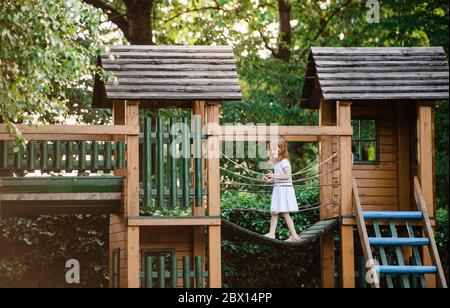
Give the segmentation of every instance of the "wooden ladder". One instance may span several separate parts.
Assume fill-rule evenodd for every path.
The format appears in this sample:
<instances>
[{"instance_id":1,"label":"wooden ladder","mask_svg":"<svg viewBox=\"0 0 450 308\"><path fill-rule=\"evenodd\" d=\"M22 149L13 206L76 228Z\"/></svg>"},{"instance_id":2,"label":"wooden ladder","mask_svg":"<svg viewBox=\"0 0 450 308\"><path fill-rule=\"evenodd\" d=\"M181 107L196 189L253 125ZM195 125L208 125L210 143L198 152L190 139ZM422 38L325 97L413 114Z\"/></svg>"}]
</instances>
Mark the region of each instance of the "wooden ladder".
<instances>
[{"instance_id":1,"label":"wooden ladder","mask_svg":"<svg viewBox=\"0 0 450 308\"><path fill-rule=\"evenodd\" d=\"M418 211L363 211L360 200L355 178L352 183L353 189L353 196L357 225L368 272L372 274L371 286L375 288L380 288L380 277L385 276L387 288L394 288L394 277L399 277L400 285L405 288L411 288L410 276L414 275L419 277L420 284L423 288L427 287L425 278L425 274L432 274L436 275L438 286L443 288L447 288L446 282L436 244L431 226L419 180L416 176L414 179L414 186L415 200L418 207ZM423 265L419 247L428 245L433 265L427 266ZM414 265L406 265L401 247L410 246L412 251L412 258ZM412 221L420 221L425 237L416 237L413 228ZM399 237L397 231L398 221L404 221L408 237ZM383 236L380 226L380 220L387 221L391 237ZM369 237L365 221L370 219L373 225L374 237ZM393 247L396 261L395 264L390 263L387 248ZM374 261L373 252L375 252L374 248L378 248L379 257L381 260Z\"/></svg>"}]
</instances>

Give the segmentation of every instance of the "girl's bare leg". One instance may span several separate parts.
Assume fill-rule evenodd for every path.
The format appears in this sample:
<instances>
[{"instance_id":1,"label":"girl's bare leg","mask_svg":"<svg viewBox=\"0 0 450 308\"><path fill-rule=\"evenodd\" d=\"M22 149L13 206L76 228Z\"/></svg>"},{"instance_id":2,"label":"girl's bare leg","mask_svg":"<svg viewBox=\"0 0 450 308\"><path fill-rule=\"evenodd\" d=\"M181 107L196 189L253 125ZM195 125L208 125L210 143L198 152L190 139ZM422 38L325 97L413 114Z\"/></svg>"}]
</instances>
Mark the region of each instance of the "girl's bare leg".
<instances>
[{"instance_id":1,"label":"girl's bare leg","mask_svg":"<svg viewBox=\"0 0 450 308\"><path fill-rule=\"evenodd\" d=\"M278 220L278 214L271 214L270 228L269 233L268 233L264 235L270 238L275 238L275 234L277 226Z\"/></svg>"},{"instance_id":2,"label":"girl's bare leg","mask_svg":"<svg viewBox=\"0 0 450 308\"><path fill-rule=\"evenodd\" d=\"M298 235L296 231L294 223L289 213L283 213L283 216L290 231L291 237L294 238L298 238Z\"/></svg>"}]
</instances>

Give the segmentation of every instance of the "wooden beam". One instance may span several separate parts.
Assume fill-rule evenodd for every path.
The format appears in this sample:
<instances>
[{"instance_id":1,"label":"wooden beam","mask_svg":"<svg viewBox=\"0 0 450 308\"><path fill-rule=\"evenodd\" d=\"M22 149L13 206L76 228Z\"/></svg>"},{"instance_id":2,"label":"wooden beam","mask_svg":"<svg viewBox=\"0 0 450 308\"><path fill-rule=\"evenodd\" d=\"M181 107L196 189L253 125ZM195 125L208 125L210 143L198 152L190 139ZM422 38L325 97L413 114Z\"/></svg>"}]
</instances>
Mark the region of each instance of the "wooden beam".
<instances>
[{"instance_id":1,"label":"wooden beam","mask_svg":"<svg viewBox=\"0 0 450 308\"><path fill-rule=\"evenodd\" d=\"M208 207L208 214L211 216L220 216L220 141L218 136L209 136L207 143L207 171ZM208 266L210 286L212 288L217 288L221 287L221 277L222 273L221 266L221 227L220 226L212 226L208 227ZM208 105L207 108L207 117L208 125L218 126L220 118L220 106L218 102L217 103Z\"/></svg>"},{"instance_id":2,"label":"wooden beam","mask_svg":"<svg viewBox=\"0 0 450 308\"><path fill-rule=\"evenodd\" d=\"M223 125L217 130L208 130L206 135L218 135L222 137L235 136L263 137L264 136L283 136L285 137L298 136L350 136L354 133L351 125L345 126L281 126L251 125Z\"/></svg>"},{"instance_id":3,"label":"wooden beam","mask_svg":"<svg viewBox=\"0 0 450 308\"><path fill-rule=\"evenodd\" d=\"M324 233L321 237L320 241L321 251L320 249L321 255L321 284L322 288L335 288L335 265L334 246L335 248L334 241L334 234L333 230Z\"/></svg>"},{"instance_id":4,"label":"wooden beam","mask_svg":"<svg viewBox=\"0 0 450 308\"><path fill-rule=\"evenodd\" d=\"M1 193L0 196L0 201L53 201L76 200L121 200L122 193L23 193L5 194Z\"/></svg>"},{"instance_id":5,"label":"wooden beam","mask_svg":"<svg viewBox=\"0 0 450 308\"><path fill-rule=\"evenodd\" d=\"M217 226L212 226L208 227L208 261L209 283L209 288L221 288L222 286L221 251L221 225Z\"/></svg>"},{"instance_id":6,"label":"wooden beam","mask_svg":"<svg viewBox=\"0 0 450 308\"><path fill-rule=\"evenodd\" d=\"M216 226L221 224L221 218L216 216L216 217L207 216L175 217L150 217L128 216L128 226Z\"/></svg>"},{"instance_id":7,"label":"wooden beam","mask_svg":"<svg viewBox=\"0 0 450 308\"><path fill-rule=\"evenodd\" d=\"M340 216L349 216L353 214L352 191L352 160L351 135L339 136L339 155L340 177ZM342 286L345 288L354 288L355 284L354 269L355 271L354 256L354 242L353 227L341 225L341 268ZM351 129L351 102L339 101L336 103L337 117L337 125L342 129Z\"/></svg>"},{"instance_id":8,"label":"wooden beam","mask_svg":"<svg viewBox=\"0 0 450 308\"><path fill-rule=\"evenodd\" d=\"M206 244L205 225L199 225L193 228L193 235L192 239L193 243L192 260L193 263L195 256L202 256L203 260L205 260L206 254ZM192 112L192 116L199 116L200 120L201 130L203 131L205 122L206 112L206 105L205 101L195 101L193 105ZM196 207L195 205L196 203L195 196L192 205L192 216L205 216L205 208L204 204L203 195L202 196L202 207ZM202 189L206 189L205 174L205 161L202 156L201 165L202 185ZM191 183L193 183L195 191L195 172L192 172L192 179ZM193 144L191 149L191 153L195 153L194 144ZM194 159L192 159L192 166L196 165L195 164ZM194 122L192 119L192 129L194 129ZM202 150L203 148L203 140L202 142ZM205 270L204 266L201 270Z\"/></svg>"},{"instance_id":9,"label":"wooden beam","mask_svg":"<svg viewBox=\"0 0 450 308\"><path fill-rule=\"evenodd\" d=\"M418 161L418 175L427 211L430 216L434 217L435 210L434 205L433 180L433 159L434 155L433 134L433 107L428 104L419 104L417 108L417 135L418 141L417 145ZM432 261L428 247L423 247L423 261L424 265L431 265ZM434 275L425 275L428 287L436 287L436 280Z\"/></svg>"},{"instance_id":10,"label":"wooden beam","mask_svg":"<svg viewBox=\"0 0 450 308\"><path fill-rule=\"evenodd\" d=\"M332 204L333 200L333 187L331 186L333 183L333 176L332 172L333 166L333 160L329 160L328 162L321 165L320 168L320 173L324 175L319 178L320 184L320 204L331 204L320 209L320 219L323 220L333 217L334 213ZM322 98L319 105L319 126L329 126L333 125L333 109L331 103L325 102ZM320 163L326 161L333 153L333 137L329 136L320 137L319 151L320 159Z\"/></svg>"},{"instance_id":11,"label":"wooden beam","mask_svg":"<svg viewBox=\"0 0 450 308\"><path fill-rule=\"evenodd\" d=\"M111 136L118 135L139 135L139 125L41 125L35 126L23 124L17 124L15 125L25 139L30 140L59 140L63 141L65 140L70 141L74 140L85 141L107 141L111 140ZM14 135L10 134L9 130L5 124L0 124L0 140L10 140L14 139Z\"/></svg>"},{"instance_id":12,"label":"wooden beam","mask_svg":"<svg viewBox=\"0 0 450 308\"><path fill-rule=\"evenodd\" d=\"M126 137L127 150L126 148L126 157L127 163L126 170L125 193L125 211L124 215L137 216L139 215L139 135L127 136ZM140 288L140 270L139 231L139 227L132 227L128 226L126 243L127 252L128 288ZM126 125L134 125L139 127L139 101L126 101Z\"/></svg>"},{"instance_id":13,"label":"wooden beam","mask_svg":"<svg viewBox=\"0 0 450 308\"><path fill-rule=\"evenodd\" d=\"M220 135L219 138L220 141L232 141L237 142L252 141L256 142L260 141L264 141L269 142L272 138L273 140L274 136L268 135L240 135L236 136L230 135ZM283 136L284 139L289 142L318 142L322 139L321 138L320 136Z\"/></svg>"}]
</instances>

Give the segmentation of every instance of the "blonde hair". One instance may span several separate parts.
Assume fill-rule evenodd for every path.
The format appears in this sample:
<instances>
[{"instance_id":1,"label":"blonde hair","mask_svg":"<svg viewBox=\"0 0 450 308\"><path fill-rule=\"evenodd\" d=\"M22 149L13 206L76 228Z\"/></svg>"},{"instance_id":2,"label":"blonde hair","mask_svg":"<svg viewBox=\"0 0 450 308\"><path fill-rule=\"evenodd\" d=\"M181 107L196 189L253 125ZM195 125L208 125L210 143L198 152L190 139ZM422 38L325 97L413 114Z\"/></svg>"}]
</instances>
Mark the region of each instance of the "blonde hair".
<instances>
[{"instance_id":1,"label":"blonde hair","mask_svg":"<svg viewBox=\"0 0 450 308\"><path fill-rule=\"evenodd\" d=\"M270 153L270 157L271 161L280 161L284 159L289 159L288 145L285 139L281 137L275 139L270 142L269 146L271 150ZM276 152L275 154L273 150L272 146L276 144L277 145ZM276 153L276 158L275 156Z\"/></svg>"}]
</instances>

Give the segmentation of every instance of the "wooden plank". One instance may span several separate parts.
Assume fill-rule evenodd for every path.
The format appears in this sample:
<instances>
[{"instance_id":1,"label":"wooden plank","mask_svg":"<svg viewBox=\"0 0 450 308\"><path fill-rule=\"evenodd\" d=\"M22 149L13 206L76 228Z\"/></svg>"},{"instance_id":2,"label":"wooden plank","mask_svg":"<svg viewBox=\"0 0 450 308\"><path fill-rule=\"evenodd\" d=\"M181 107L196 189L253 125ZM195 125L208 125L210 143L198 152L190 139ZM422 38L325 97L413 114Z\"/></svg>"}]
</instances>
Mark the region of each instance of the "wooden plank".
<instances>
[{"instance_id":1,"label":"wooden plank","mask_svg":"<svg viewBox=\"0 0 450 308\"><path fill-rule=\"evenodd\" d=\"M334 231L328 231L321 236L320 244L321 250L321 288L335 288L335 264L334 247L335 249L334 240Z\"/></svg>"},{"instance_id":2,"label":"wooden plank","mask_svg":"<svg viewBox=\"0 0 450 308\"><path fill-rule=\"evenodd\" d=\"M217 226L208 226L208 256L209 288L222 288L222 279L221 256L221 226L219 225Z\"/></svg>"},{"instance_id":3,"label":"wooden plank","mask_svg":"<svg viewBox=\"0 0 450 308\"><path fill-rule=\"evenodd\" d=\"M423 213L422 217L424 232L427 238L430 240L429 251L424 251L424 265L429 265L434 264L437 268L437 279L433 279L426 274L427 286L433 288L436 284L436 280L441 288L447 288L447 284L445 276L437 247L434 236L434 233L431 225L426 198L423 192L422 186L418 177L414 177L414 195L416 203L419 209Z\"/></svg>"},{"instance_id":4,"label":"wooden plank","mask_svg":"<svg viewBox=\"0 0 450 308\"><path fill-rule=\"evenodd\" d=\"M437 86L440 85L444 85L444 86L449 84L449 78L444 78L426 79L422 79L416 80L412 79L408 80L400 79L394 80L396 79L386 80L382 79L364 80L366 79L358 80L333 80L335 79L325 80L325 79L320 81L322 87L341 86L393 86L397 85L401 86L416 85L420 86L433 85Z\"/></svg>"},{"instance_id":5,"label":"wooden plank","mask_svg":"<svg viewBox=\"0 0 450 308\"><path fill-rule=\"evenodd\" d=\"M374 283L370 285L376 288L379 288L379 278L373 268L375 265L373 262L373 257L371 248L369 244L368 237L367 228L365 224L365 221L363 217L363 210L362 208L357 185L355 180L353 177L352 182L352 192L353 200L355 208L355 215L360 239L366 263L367 270L372 272L374 276Z\"/></svg>"},{"instance_id":6,"label":"wooden plank","mask_svg":"<svg viewBox=\"0 0 450 308\"><path fill-rule=\"evenodd\" d=\"M234 79L212 78L209 79L205 78L200 79L198 78L183 79L171 78L158 79L152 78L136 78L130 77L128 78L124 77L120 77L118 85L137 85L160 86L168 85L181 87L186 86L196 87L205 86L239 86L240 84L238 79ZM111 86L115 84L114 82L107 82L106 85Z\"/></svg>"},{"instance_id":7,"label":"wooden plank","mask_svg":"<svg viewBox=\"0 0 450 308\"><path fill-rule=\"evenodd\" d=\"M183 217L169 218L171 217L153 217L141 216L143 217L135 216L128 216L128 226L199 226L220 225L221 221L220 217L199 216Z\"/></svg>"},{"instance_id":8,"label":"wooden plank","mask_svg":"<svg viewBox=\"0 0 450 308\"><path fill-rule=\"evenodd\" d=\"M111 56L116 59L234 59L234 55L229 53L210 52L187 53L172 51L163 53L159 52L145 51L114 51L109 54L104 54L101 56L102 60Z\"/></svg>"},{"instance_id":9,"label":"wooden plank","mask_svg":"<svg viewBox=\"0 0 450 308\"><path fill-rule=\"evenodd\" d=\"M106 85L106 90L109 92L147 92L151 91L158 92L162 92L191 93L198 93L221 92L240 92L240 84L228 85L214 85L198 86L194 85L182 86L177 86L169 84L169 83L161 85L132 85L120 83L119 85Z\"/></svg>"},{"instance_id":10,"label":"wooden plank","mask_svg":"<svg viewBox=\"0 0 450 308\"><path fill-rule=\"evenodd\" d=\"M207 178L208 180L207 184L208 194L208 214L211 216L220 215L220 145L220 141L218 136L209 136L207 143ZM208 125L219 125L220 109L219 103L215 103L207 106L206 109Z\"/></svg>"},{"instance_id":11,"label":"wooden plank","mask_svg":"<svg viewBox=\"0 0 450 308\"><path fill-rule=\"evenodd\" d=\"M210 45L197 45L193 46L181 45L115 45L111 47L111 52L120 51L132 51L136 50L145 51L161 52L165 53L172 52L194 53L203 52L207 53L211 52L228 53L232 53L233 51L231 46L219 45L212 46Z\"/></svg>"},{"instance_id":12,"label":"wooden plank","mask_svg":"<svg viewBox=\"0 0 450 308\"><path fill-rule=\"evenodd\" d=\"M108 99L118 100L123 99L133 99L138 100L142 99L145 100L162 98L167 100L172 99L178 100L183 99L195 100L197 99L220 100L225 99L238 100L242 99L242 94L239 92L219 92L205 92L193 93L171 92L140 92L136 93L132 92L108 92Z\"/></svg>"},{"instance_id":13,"label":"wooden plank","mask_svg":"<svg viewBox=\"0 0 450 308\"><path fill-rule=\"evenodd\" d=\"M424 100L428 100L449 99L449 92L436 92L430 93L426 92L408 93L376 93L372 92L368 93L348 93L350 92L341 94L337 93L324 93L324 98L327 100L364 100L400 100L405 99Z\"/></svg>"},{"instance_id":14,"label":"wooden plank","mask_svg":"<svg viewBox=\"0 0 450 308\"><path fill-rule=\"evenodd\" d=\"M341 59L332 61L328 60L323 60L319 59L314 62L317 67L325 67L323 68L332 67L364 67L387 66L394 66L392 67L401 66L425 66L430 67L439 66L443 66L448 68L448 62L442 59L433 61L419 60L412 60L407 58L405 59L403 58L395 60L382 58L378 58L378 60L371 60L369 57L366 61L356 60L343 60Z\"/></svg>"},{"instance_id":15,"label":"wooden plank","mask_svg":"<svg viewBox=\"0 0 450 308\"><path fill-rule=\"evenodd\" d=\"M324 55L315 55L314 58L315 62L324 61L334 61L351 62L355 61L366 62L376 62L380 61L382 62L391 61L395 62L412 61L420 61L430 63L447 61L445 54L425 55L409 55L405 57L404 55L336 55L338 54L330 56Z\"/></svg>"},{"instance_id":16,"label":"wooden plank","mask_svg":"<svg viewBox=\"0 0 450 308\"><path fill-rule=\"evenodd\" d=\"M320 190L320 204L328 204L332 203L332 192L333 188L329 185L332 184L332 175L331 171L333 167L333 160L330 160L326 163L321 165L320 172L323 176L319 178ZM321 127L333 125L333 112L332 105L321 99L319 103L319 123ZM332 145L332 137L325 137L320 137L321 141L319 145L320 162L324 162L333 154ZM320 218L321 220L333 217L333 206L331 205L320 209ZM323 243L327 244L326 239ZM331 277L327 279L328 281ZM334 275L333 280L334 282Z\"/></svg>"},{"instance_id":17,"label":"wooden plank","mask_svg":"<svg viewBox=\"0 0 450 308\"><path fill-rule=\"evenodd\" d=\"M334 126L286 126L244 125L221 125L220 127L213 130L209 130L205 133L210 136L218 134L223 137L228 136L249 136L262 137L266 135L273 136L287 136L285 137L294 136L350 136L353 134L353 130L351 126L344 127Z\"/></svg>"},{"instance_id":18,"label":"wooden plank","mask_svg":"<svg viewBox=\"0 0 450 308\"><path fill-rule=\"evenodd\" d=\"M153 65L182 64L199 64L220 65L235 64L236 62L231 56L229 59L199 58L189 58L171 59L165 58L157 59L145 58L141 59L119 58L111 59L107 56L102 56L101 60L103 65L110 64L117 64L121 65L126 64L149 64ZM414 61L411 63L422 63L419 61ZM423 63L429 63L428 61Z\"/></svg>"},{"instance_id":19,"label":"wooden plank","mask_svg":"<svg viewBox=\"0 0 450 308\"><path fill-rule=\"evenodd\" d=\"M361 54L365 56L370 55L398 55L402 56L415 55L440 55L444 54L443 47L312 47L311 50L314 56L319 55L350 55L352 56Z\"/></svg>"},{"instance_id":20,"label":"wooden plank","mask_svg":"<svg viewBox=\"0 0 450 308\"><path fill-rule=\"evenodd\" d=\"M354 173L353 174L356 179L396 179L397 177L397 172L392 170L390 171L378 171L360 170L356 170L352 172Z\"/></svg>"},{"instance_id":21,"label":"wooden plank","mask_svg":"<svg viewBox=\"0 0 450 308\"><path fill-rule=\"evenodd\" d=\"M236 135L238 136L232 135L220 135L219 138L221 142L230 141L228 142L234 141L232 142L257 141L270 141L275 136L267 135ZM303 136L300 135L296 136L283 136L284 139L288 142L319 142L321 138L320 136Z\"/></svg>"},{"instance_id":22,"label":"wooden plank","mask_svg":"<svg viewBox=\"0 0 450 308\"><path fill-rule=\"evenodd\" d=\"M78 201L87 200L121 200L121 192L117 193L24 193L8 194L2 193L0 196L0 201L53 201L76 200L80 200Z\"/></svg>"},{"instance_id":23,"label":"wooden plank","mask_svg":"<svg viewBox=\"0 0 450 308\"><path fill-rule=\"evenodd\" d=\"M354 241L353 226L346 226L342 225L340 228L341 240L341 246L340 250L341 256L341 270L342 288L355 288L355 271L354 248Z\"/></svg>"},{"instance_id":24,"label":"wooden plank","mask_svg":"<svg viewBox=\"0 0 450 308\"><path fill-rule=\"evenodd\" d=\"M230 71L236 71L236 64L223 64L219 65L209 64L197 64L199 63L189 64L142 64L144 63L133 64L103 63L103 68L108 71L144 71L167 72L179 72L186 71L190 72L201 71L219 71L223 72Z\"/></svg>"},{"instance_id":25,"label":"wooden plank","mask_svg":"<svg viewBox=\"0 0 450 308\"><path fill-rule=\"evenodd\" d=\"M170 78L185 79L194 78L223 79L237 79L238 77L237 72L233 71L226 72L216 71L153 71L114 71L114 75L119 78L119 83L121 77L132 77L136 78L141 77L164 78ZM429 75L431 74L426 74L427 77L433 77ZM445 77L444 73L440 74Z\"/></svg>"},{"instance_id":26,"label":"wooden plank","mask_svg":"<svg viewBox=\"0 0 450 308\"><path fill-rule=\"evenodd\" d=\"M384 79L384 80L399 79L408 80L410 79L417 80L433 78L440 79L446 78L445 79L449 78L449 72L419 72L415 73L411 72L399 73L389 73L386 72L382 73L318 73L320 79L346 79L351 80L356 79L361 80Z\"/></svg>"},{"instance_id":27,"label":"wooden plank","mask_svg":"<svg viewBox=\"0 0 450 308\"><path fill-rule=\"evenodd\" d=\"M365 188L396 188L397 186L397 180L395 179L357 179L357 184L360 189ZM333 184L337 184L337 181L333 181Z\"/></svg>"},{"instance_id":28,"label":"wooden plank","mask_svg":"<svg viewBox=\"0 0 450 308\"><path fill-rule=\"evenodd\" d=\"M448 90L448 85L425 85L407 86L399 85L397 86L323 86L321 90L325 93L349 93L347 92L356 93L360 93L371 92L382 93L405 92L409 92L413 93L418 92L444 92Z\"/></svg>"},{"instance_id":29,"label":"wooden plank","mask_svg":"<svg viewBox=\"0 0 450 308\"><path fill-rule=\"evenodd\" d=\"M80 141L84 140L88 141L93 140L91 136L102 135L112 136L113 135L139 135L139 125L42 125L34 126L23 124L16 124L17 129L21 132L24 137L30 140L31 139L26 136L31 134L36 136L42 134L44 139L38 139L41 140L54 140L47 135L55 135L61 137L56 140L66 140L71 141L76 140ZM13 140L15 136L11 136L8 129L5 124L0 124L0 140ZM86 136L84 139L74 139L73 135Z\"/></svg>"},{"instance_id":30,"label":"wooden plank","mask_svg":"<svg viewBox=\"0 0 450 308\"><path fill-rule=\"evenodd\" d=\"M339 158L340 170L339 174L340 178L339 194L340 200L340 216L350 216L353 214L352 189L352 164L351 141L351 136L339 136ZM342 286L345 288L355 288L355 280L354 273L355 269L354 258L354 242L353 227L345 226L341 226L341 254ZM337 117L337 125L343 128L351 128L351 103L339 101L336 103Z\"/></svg>"}]
</instances>

